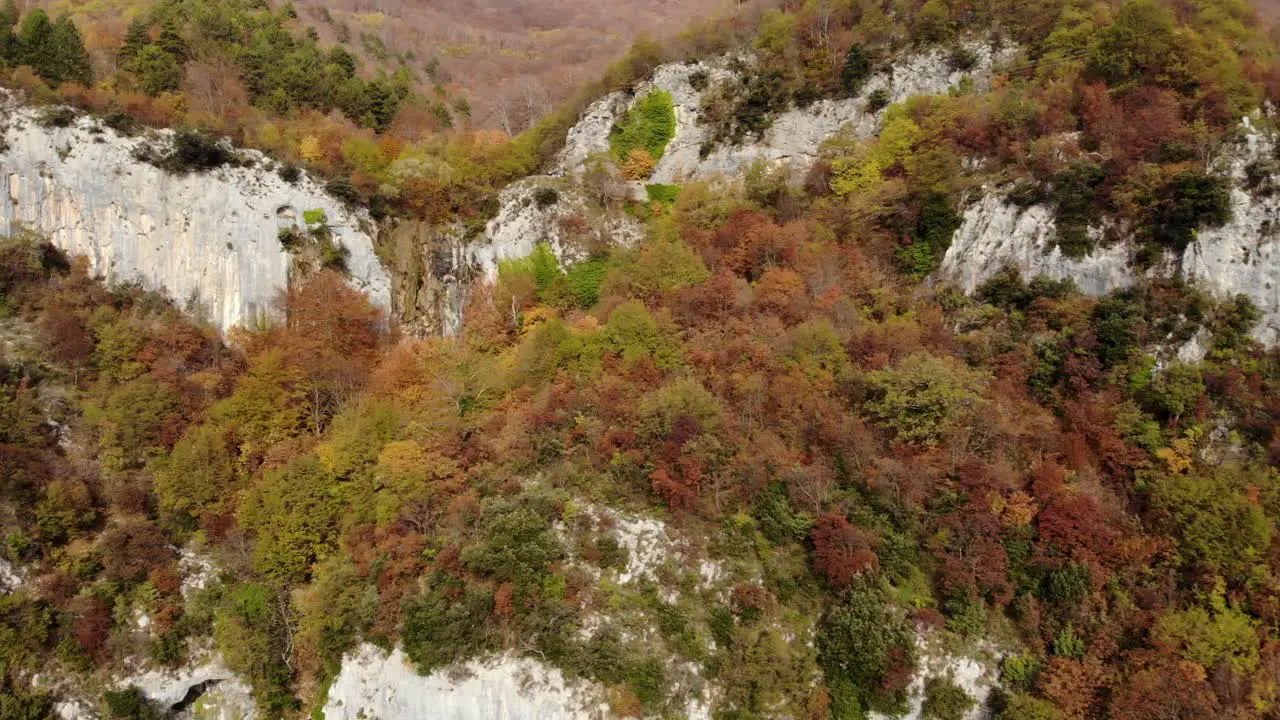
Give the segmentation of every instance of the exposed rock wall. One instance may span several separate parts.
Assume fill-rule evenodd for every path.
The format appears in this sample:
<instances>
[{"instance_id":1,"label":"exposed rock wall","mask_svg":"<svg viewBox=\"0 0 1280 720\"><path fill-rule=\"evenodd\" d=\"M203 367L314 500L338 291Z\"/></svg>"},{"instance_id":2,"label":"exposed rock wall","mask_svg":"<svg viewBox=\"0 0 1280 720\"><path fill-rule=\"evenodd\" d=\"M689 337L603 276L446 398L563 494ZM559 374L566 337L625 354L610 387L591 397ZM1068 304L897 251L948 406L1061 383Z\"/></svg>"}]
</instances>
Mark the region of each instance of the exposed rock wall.
<instances>
[{"instance_id":1,"label":"exposed rock wall","mask_svg":"<svg viewBox=\"0 0 1280 720\"><path fill-rule=\"evenodd\" d=\"M223 328L249 322L270 311L274 294L289 282L291 259L278 240L279 227L290 225L302 229L305 210L324 209L336 241L348 249L351 281L384 307L390 304L390 280L375 256L366 217L348 210L305 175L297 184L288 183L266 167L268 160L257 152L244 152L254 167L225 167L210 172L175 175L135 159L133 151L145 139L122 136L87 116L77 117L68 127L45 127L40 123L44 110L20 106L16 97L6 94L3 98L3 150L0 154L0 233L9 233L20 225L39 231L68 254L86 256L95 272L111 281L139 280L148 288L166 291L180 305L195 299L211 321ZM154 131L152 142L165 142L168 131Z\"/></svg>"},{"instance_id":2,"label":"exposed rock wall","mask_svg":"<svg viewBox=\"0 0 1280 720\"><path fill-rule=\"evenodd\" d=\"M444 669L425 676L418 674L398 647L390 654L366 643L345 659L338 677L329 689L324 714L325 720L357 720L363 718L394 720L433 718L437 720L596 720L607 717L606 708L599 704L600 688L566 682L559 671L532 660L504 656L467 662L456 677Z\"/></svg>"},{"instance_id":3,"label":"exposed rock wall","mask_svg":"<svg viewBox=\"0 0 1280 720\"><path fill-rule=\"evenodd\" d=\"M633 245L643 237L643 227L638 220L624 213L602 210L577 183L550 177L530 177L508 185L499 196L499 213L488 223L483 237L468 247L469 260L484 278L495 279L500 261L528 256L539 243L547 243L561 263L572 263L587 259L594 247Z\"/></svg>"},{"instance_id":4,"label":"exposed rock wall","mask_svg":"<svg viewBox=\"0 0 1280 720\"><path fill-rule=\"evenodd\" d=\"M401 327L412 335L456 335L461 331L462 315L476 270L471 264L463 229L459 226L436 227L427 222L412 220L385 222L378 231L377 251L392 279L392 303Z\"/></svg>"},{"instance_id":5,"label":"exposed rock wall","mask_svg":"<svg viewBox=\"0 0 1280 720\"><path fill-rule=\"evenodd\" d=\"M1264 317L1254 333L1258 340L1271 346L1280 343L1280 194L1250 191L1246 186L1246 168L1256 161L1271 159L1277 146L1274 133L1256 128L1256 122L1245 119L1235 143L1224 152L1214 168L1232 179L1232 219L1221 227L1202 230L1180 257L1172 257L1148 271L1151 276L1182 276L1220 299L1245 294L1259 307ZM969 293L1006 265L1017 268L1026 278L1042 274L1055 279L1072 278L1087 293L1098 295L1131 285L1142 275L1130 262L1136 248L1132 238L1099 247L1082 259L1065 258L1053 245L1056 231L1052 210L1045 206L1017 207L996 191L979 198L964 213L963 222L943 260L938 274ZM1272 177L1271 185L1280 184L1280 177Z\"/></svg>"},{"instance_id":6,"label":"exposed rock wall","mask_svg":"<svg viewBox=\"0 0 1280 720\"><path fill-rule=\"evenodd\" d=\"M146 697L176 720L252 720L258 715L251 688L241 679L225 667L220 657L215 654L204 663L188 665L176 670L152 670L119 682L122 687L133 685L138 687Z\"/></svg>"},{"instance_id":7,"label":"exposed rock wall","mask_svg":"<svg viewBox=\"0 0 1280 720\"><path fill-rule=\"evenodd\" d=\"M963 654L958 654L945 647L938 636L916 635L917 668L907 689L908 707L905 715L893 717L874 712L870 713L871 720L927 720L922 709L927 696L926 687L928 681L934 679L950 679L969 696L973 703L963 716L965 720L989 720L992 715L987 702L998 684L1001 653L994 647L986 643Z\"/></svg>"},{"instance_id":8,"label":"exposed rock wall","mask_svg":"<svg viewBox=\"0 0 1280 720\"><path fill-rule=\"evenodd\" d=\"M977 61L966 72L952 69L947 52L937 49L901 58L893 65L877 71L866 83L857 97L818 101L805 108L792 108L779 115L759 139L738 145L721 145L704 155L701 149L710 136L709 128L699 120L704 95L718 83L733 78L730 57L708 62L675 63L660 66L649 80L639 85L633 93L613 93L592 104L569 133L555 169L561 174L581 173L590 154L608 151L610 130L635 101L656 89L672 94L677 122L676 133L656 166L650 182L671 183L735 175L756 160L788 165L795 172L806 170L815 162L821 144L848 124L859 136L869 136L878 131L881 112L867 112L867 98L879 89L887 90L891 102L900 102L914 96L946 93L969 77L979 89L987 85L993 64L1012 54L1012 49L998 50L984 44L968 44ZM702 90L695 88L691 81L695 74L707 78ZM749 57L737 61L749 64Z\"/></svg>"},{"instance_id":9,"label":"exposed rock wall","mask_svg":"<svg viewBox=\"0 0 1280 720\"><path fill-rule=\"evenodd\" d=\"M463 315L472 284L478 280L495 280L500 262L529 256L538 244L546 242L562 265L586 260L595 249L611 246L630 246L643 238L644 228L638 220L618 209L606 209L590 197L581 185L563 177L533 176L509 184L498 196L498 211L479 236L468 242L463 226L439 227L416 221L387 222L378 234L378 252L393 278L394 302L401 324L415 334L456 335L461 332Z\"/></svg>"},{"instance_id":10,"label":"exposed rock wall","mask_svg":"<svg viewBox=\"0 0 1280 720\"><path fill-rule=\"evenodd\" d=\"M805 171L816 159L822 143L848 124L860 135L869 136L878 131L879 113L866 113L866 97L880 88L887 90L892 103L915 95L945 93L969 76L979 88L987 83L993 64L1012 51L1001 52L983 44L970 45L977 63L964 73L951 68L947 53L937 50L914 55L874 74L858 97L817 102L805 109L793 108L779 115L770 129L753 142L717 148L705 156L701 150L711 131L699 118L703 97L716 83L734 80L733 64L751 64L750 56L662 65L632 93L613 93L592 104L569 132L551 176L535 176L514 182L500 193L497 213L478 236L467 240L461 227L437 228L414 222L392 223L380 230L378 252L393 276L393 295L399 318L412 333L458 334L471 284L478 279L494 280L500 261L528 256L540 242L546 242L564 265L587 258L593 249L607 245L630 245L643 238L643 224L617 209L604 208L581 184L590 155L608 151L611 128L637 99L655 88L672 93L677 128L649 182L672 183L734 175L756 160L788 165L793 171ZM644 191L639 182L630 188L611 188L614 193L643 201ZM695 74L705 74L707 84L698 90L691 81Z\"/></svg>"},{"instance_id":11,"label":"exposed rock wall","mask_svg":"<svg viewBox=\"0 0 1280 720\"><path fill-rule=\"evenodd\" d=\"M1132 284L1136 280L1129 268L1130 248L1123 244L1099 248L1082 259L1066 258L1055 245L1056 227L1052 208L1042 205L1022 208L1007 200L1002 194L994 192L983 196L964 211L962 222L941 264L940 274L959 285L965 292L971 293L983 282L1007 266L1015 266L1027 279L1040 274L1055 279L1073 279L1084 293L1103 294Z\"/></svg>"}]
</instances>

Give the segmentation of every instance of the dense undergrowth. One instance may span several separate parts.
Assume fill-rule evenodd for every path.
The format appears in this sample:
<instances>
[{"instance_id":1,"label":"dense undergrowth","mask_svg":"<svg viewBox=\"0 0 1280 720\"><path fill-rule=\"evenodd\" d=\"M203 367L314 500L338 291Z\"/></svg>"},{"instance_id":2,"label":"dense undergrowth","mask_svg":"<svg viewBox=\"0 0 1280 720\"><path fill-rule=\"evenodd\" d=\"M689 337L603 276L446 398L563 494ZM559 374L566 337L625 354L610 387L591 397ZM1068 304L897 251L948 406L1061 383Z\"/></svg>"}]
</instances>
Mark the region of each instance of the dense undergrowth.
<instances>
[{"instance_id":1,"label":"dense undergrowth","mask_svg":"<svg viewBox=\"0 0 1280 720\"><path fill-rule=\"evenodd\" d=\"M716 708L724 717L804 715L847 717L899 707L914 659L912 624L975 640L989 633L1019 649L1005 661L1002 703L1052 716L1151 717L1152 688L1178 682L1177 706L1247 718L1268 707L1270 549L1277 442L1277 356L1253 349L1246 333L1258 317L1246 300L1217 304L1186 287L1159 283L1092 301L1065 284L1000 275L970 301L948 293L922 298L857 246L827 242L811 218L780 222L777 208L689 186L643 247L599 257L591 275L561 273L549 251L504 267L502 282L474 298L464 341L387 342L374 309L330 274L285 296L289 323L237 336L230 351L162 301L133 289L106 290L29 238L5 244L4 285L10 332L26 326L33 347L9 350L5 368L6 556L29 573L22 591L5 598L5 665L21 702L24 668L91 678L127 655L181 663L189 639L211 634L229 664L252 682L265 713L303 709L358 639L401 643L423 671L487 649L526 649L570 673L602 682L619 714L674 712L685 688L681 662L720 688ZM658 508L678 533L705 538L703 553L727 570L711 587L674 565L635 585L596 581L628 561L609 527L594 521L593 507ZM219 560L221 581L184 600L171 542L192 544ZM1150 349L1191 338L1204 327L1213 349L1205 363L1153 365ZM940 679L930 707L964 705ZM60 445L46 417L71 428ZM144 630L131 620L139 610L153 620Z\"/></svg>"},{"instance_id":2,"label":"dense undergrowth","mask_svg":"<svg viewBox=\"0 0 1280 720\"><path fill-rule=\"evenodd\" d=\"M0 256L5 348L0 397L4 556L27 574L22 590L0 599L1 707L48 712L33 671L95 689L126 656L178 664L207 636L252 686L265 716L311 711L346 653L362 641L401 645L424 672L489 649L526 653L604 686L617 715L678 715L698 678L713 684L716 717L852 717L901 709L918 657L915 634L941 634L960 646L987 638L1005 652L994 710L999 718L1265 718L1276 712L1278 597L1274 535L1280 454L1280 358L1249 340L1259 314L1246 298L1215 300L1177 281L1153 282L1093 300L1067 283L1000 273L971 298L915 284L946 251L961 198L981 180L1008 183L1016 200L1054 205L1065 252L1088 252L1091 219L1104 211L1125 220L1154 253L1186 244L1200 227L1225 221L1225 183L1207 162L1268 91L1273 55L1238 4L977 3L959 11L933 0L886 16L878 3L844 5L821 27L816 3L766 19L756 36L767 92L748 91L747 133L801 95L855 93L870 67L908 43L943 45L994 24L1024 47L1025 64L1004 69L989 92L916 99L886 110L878 139L834 138L804 184L757 166L737 186L651 186L647 241L634 249L598 248L586 262L562 269L548 248L501 267L497 285L475 290L460 340L393 341L372 305L327 273L281 296L286 323L232 333L229 346L158 298L130 287L107 289L31 237L8 240ZM507 175L532 168L571 111L531 135L484 144L473 135L421 140L420 166L474 169L433 189L453 199L425 217L461 212ZM672 562L637 583L618 580L629 558L600 507L657 515L721 570L713 581ZM217 582L184 598L174 546L198 547L223 569ZM926 708L936 718L955 718L971 700L948 678L930 678ZM623 85L663 56L643 47L601 85ZM395 121L383 136L347 140L395 165ZM1209 348L1201 362L1177 362L1173 350L1193 339ZM124 715L147 712L128 696L110 696Z\"/></svg>"}]
</instances>

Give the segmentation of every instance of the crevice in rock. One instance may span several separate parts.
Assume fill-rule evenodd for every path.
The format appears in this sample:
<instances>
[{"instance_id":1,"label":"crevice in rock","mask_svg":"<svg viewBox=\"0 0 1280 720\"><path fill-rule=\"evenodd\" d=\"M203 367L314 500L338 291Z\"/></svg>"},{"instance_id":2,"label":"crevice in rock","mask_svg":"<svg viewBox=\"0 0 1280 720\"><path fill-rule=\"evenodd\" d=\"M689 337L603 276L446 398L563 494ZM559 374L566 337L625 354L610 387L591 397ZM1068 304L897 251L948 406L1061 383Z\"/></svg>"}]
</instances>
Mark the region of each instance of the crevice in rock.
<instances>
[{"instance_id":1,"label":"crevice in rock","mask_svg":"<svg viewBox=\"0 0 1280 720\"><path fill-rule=\"evenodd\" d=\"M190 687L182 699L171 706L170 711L173 714L181 713L189 708L202 696L209 690L223 681L220 679L211 679L196 684Z\"/></svg>"}]
</instances>

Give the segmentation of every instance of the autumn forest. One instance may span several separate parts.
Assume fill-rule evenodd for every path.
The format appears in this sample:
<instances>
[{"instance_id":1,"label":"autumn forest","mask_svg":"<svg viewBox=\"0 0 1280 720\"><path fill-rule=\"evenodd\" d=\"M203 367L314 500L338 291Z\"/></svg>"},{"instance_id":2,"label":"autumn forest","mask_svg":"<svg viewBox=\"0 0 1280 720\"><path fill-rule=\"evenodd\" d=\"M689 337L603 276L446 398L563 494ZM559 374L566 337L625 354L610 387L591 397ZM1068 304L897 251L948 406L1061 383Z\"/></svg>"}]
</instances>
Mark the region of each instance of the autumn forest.
<instances>
[{"instance_id":1,"label":"autumn forest","mask_svg":"<svg viewBox=\"0 0 1280 720\"><path fill-rule=\"evenodd\" d=\"M341 261L300 276L278 295L275 319L223 333L181 302L130 283L107 284L33 232L0 243L0 556L25 577L20 589L0 596L0 720L49 717L62 692L89 694L102 717L159 718L167 711L108 679L129 662L176 668L207 646L251 686L260 717L321 717L328 686L360 643L401 648L423 674L487 653L518 653L603 688L611 717L684 717L691 676L715 687L711 718L849 718L903 714L929 637L955 652L998 647L996 692L976 699L949 676L928 679L920 718L961 720L980 704L996 720L1247 720L1280 717L1280 355L1252 337L1262 314L1248 297L1216 297L1183 280L1149 279L1098 298L1067 281L1001 271L969 295L933 278L969 200L989 183L1054 211L1061 254L1081 258L1107 241L1089 228L1103 214L1134 235L1139 263L1159 264L1232 215L1228 182L1211 167L1249 113L1267 125L1280 94L1280 55L1252 6L1240 0L801 0L727 8L652 3L654 36L580 63L571 85L505 104L468 92L466 53L436 62L402 36L378 47L347 26L349 11L254 0L161 0L111 29L98 5L20 9L9 1L1 50L3 81L35 103L95 113L114 128L177 127L192 151L173 156L172 172L203 172L224 162L217 137L270 153L285 173L306 170L371 218L483 227L503 186L546 165L589 100L636 84L660 64L749 49L757 60L702 108L719 144L752 143L787 108L856 94L873 71L915 47L944 48L955 68L972 67L963 40L991 38L1018 48L985 89L914 98L884 107L876 137L835 136L803 177L761 163L727 180L654 188L646 201L602 190L592 201L644 224L643 243L596 243L582 262L564 263L544 244L471 289L459 337L414 337L344 280ZM600 508L659 518L721 574L708 586L695 564L667 562L643 582L618 582L628 552ZM675 124L668 99L641 98L596 167L615 185L650 174ZM216 577L195 591L182 582L192 552L211 559ZM1280 165L1251 167L1261 194ZM1178 359L1179 347L1200 342L1204 359Z\"/></svg>"}]
</instances>

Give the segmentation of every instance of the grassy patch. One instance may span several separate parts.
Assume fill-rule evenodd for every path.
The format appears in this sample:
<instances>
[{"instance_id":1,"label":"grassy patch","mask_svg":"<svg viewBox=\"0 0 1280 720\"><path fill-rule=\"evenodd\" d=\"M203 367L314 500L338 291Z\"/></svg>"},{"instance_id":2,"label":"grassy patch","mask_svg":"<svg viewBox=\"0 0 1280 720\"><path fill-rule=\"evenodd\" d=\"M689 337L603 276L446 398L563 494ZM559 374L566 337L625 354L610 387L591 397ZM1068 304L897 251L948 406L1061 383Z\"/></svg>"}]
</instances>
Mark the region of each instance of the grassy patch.
<instances>
[{"instance_id":1,"label":"grassy patch","mask_svg":"<svg viewBox=\"0 0 1280 720\"><path fill-rule=\"evenodd\" d=\"M639 100L612 129L610 140L610 150L617 161L624 163L635 149L644 150L655 162L661 158L667 145L675 134L676 120L672 96L667 91L655 90Z\"/></svg>"}]
</instances>

